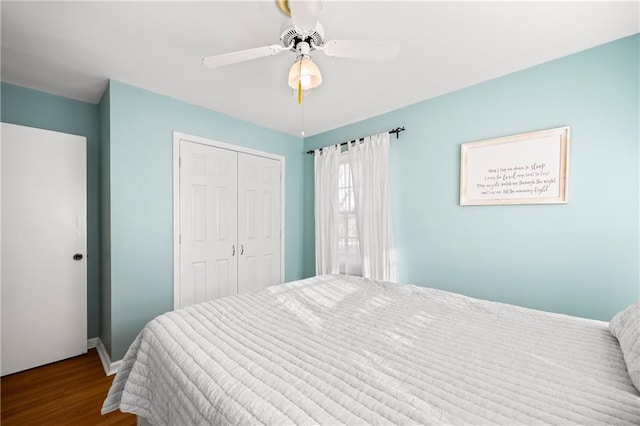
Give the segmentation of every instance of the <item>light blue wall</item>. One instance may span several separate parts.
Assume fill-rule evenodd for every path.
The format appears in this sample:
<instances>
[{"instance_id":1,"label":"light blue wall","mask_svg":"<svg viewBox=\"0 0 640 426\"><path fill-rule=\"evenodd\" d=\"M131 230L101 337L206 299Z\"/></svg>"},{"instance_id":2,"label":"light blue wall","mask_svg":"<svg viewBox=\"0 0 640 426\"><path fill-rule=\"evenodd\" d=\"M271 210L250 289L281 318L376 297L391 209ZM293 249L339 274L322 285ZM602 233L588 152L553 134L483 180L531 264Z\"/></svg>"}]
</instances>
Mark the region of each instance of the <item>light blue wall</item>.
<instances>
[{"instance_id":1,"label":"light blue wall","mask_svg":"<svg viewBox=\"0 0 640 426\"><path fill-rule=\"evenodd\" d=\"M111 357L114 361L122 358L128 347L145 323L157 315L172 309L173 299L172 132L177 131L282 155L286 158L285 206L285 225L286 281L302 278L302 231L303 206L302 202L303 142L299 138L238 120L210 110L189 104L112 80L109 87L110 104L110 213L111 241Z\"/></svg>"},{"instance_id":2,"label":"light blue wall","mask_svg":"<svg viewBox=\"0 0 640 426\"><path fill-rule=\"evenodd\" d=\"M109 353L111 352L111 248L110 243L111 239L110 192L110 91L108 85L98 106L99 120L100 152L100 161L99 165L100 177L100 281L100 326L99 333L100 339Z\"/></svg>"},{"instance_id":3,"label":"light blue wall","mask_svg":"<svg viewBox=\"0 0 640 426\"><path fill-rule=\"evenodd\" d=\"M391 171L392 209L399 282L440 288L473 296L551 311L604 320L640 297L639 270L639 65L640 35L634 35L620 40L306 139L305 150L387 130L400 125L407 129L391 147ZM459 178L460 144L467 142L556 127L571 125L569 203L565 205L487 206L459 206ZM304 201L305 205L305 275L314 275L313 204L313 159L308 155L305 161Z\"/></svg>"},{"instance_id":4,"label":"light blue wall","mask_svg":"<svg viewBox=\"0 0 640 426\"><path fill-rule=\"evenodd\" d=\"M637 35L306 139L303 147L300 139L112 80L99 106L1 83L1 121L83 135L88 138L88 306L89 338L100 335L114 361L120 359L141 327L151 318L172 308L172 192L171 145L174 130L286 156L286 281L313 274L314 265L312 156L302 155L305 150L405 125L407 130L392 146L391 158L392 198L399 281L447 289L474 296L574 315L609 320L611 315L640 296L639 279L639 73L638 56L640 39ZM565 125L571 126L570 196L568 205L459 207L458 199L460 143Z\"/></svg>"},{"instance_id":5,"label":"light blue wall","mask_svg":"<svg viewBox=\"0 0 640 426\"><path fill-rule=\"evenodd\" d=\"M98 110L96 105L82 102L9 84L2 82L0 89L1 106L0 119L3 122L44 129L83 136L87 137L87 249L87 290L88 338L98 337L99 331L99 291L99 165Z\"/></svg>"}]
</instances>

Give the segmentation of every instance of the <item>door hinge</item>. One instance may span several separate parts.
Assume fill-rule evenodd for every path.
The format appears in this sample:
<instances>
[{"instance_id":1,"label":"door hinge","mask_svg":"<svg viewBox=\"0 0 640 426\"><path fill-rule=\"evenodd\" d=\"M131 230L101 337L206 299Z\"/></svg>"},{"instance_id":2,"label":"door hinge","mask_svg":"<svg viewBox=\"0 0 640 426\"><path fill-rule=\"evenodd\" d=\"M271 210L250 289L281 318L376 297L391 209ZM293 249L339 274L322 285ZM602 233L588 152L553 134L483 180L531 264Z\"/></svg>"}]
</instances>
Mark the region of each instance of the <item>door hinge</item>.
<instances>
[{"instance_id":1,"label":"door hinge","mask_svg":"<svg viewBox=\"0 0 640 426\"><path fill-rule=\"evenodd\" d=\"M179 234L179 244L183 243L182 242L181 234Z\"/></svg>"},{"instance_id":2,"label":"door hinge","mask_svg":"<svg viewBox=\"0 0 640 426\"><path fill-rule=\"evenodd\" d=\"M179 168L181 168L181 157L179 157Z\"/></svg>"}]
</instances>

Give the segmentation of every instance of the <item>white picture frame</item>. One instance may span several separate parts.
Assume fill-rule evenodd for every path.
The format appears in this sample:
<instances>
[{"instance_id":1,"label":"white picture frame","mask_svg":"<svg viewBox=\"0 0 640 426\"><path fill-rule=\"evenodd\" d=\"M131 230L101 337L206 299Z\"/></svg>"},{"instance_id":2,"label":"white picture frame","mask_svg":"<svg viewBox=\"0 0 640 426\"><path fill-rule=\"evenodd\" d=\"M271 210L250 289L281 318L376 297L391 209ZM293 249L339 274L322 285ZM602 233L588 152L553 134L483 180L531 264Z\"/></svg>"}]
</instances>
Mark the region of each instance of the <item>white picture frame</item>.
<instances>
[{"instance_id":1,"label":"white picture frame","mask_svg":"<svg viewBox=\"0 0 640 426\"><path fill-rule=\"evenodd\" d=\"M570 127L562 127L461 144L460 189L460 206L476 205L543 204L559 204L568 202L569 143L570 136Z\"/></svg>"}]
</instances>

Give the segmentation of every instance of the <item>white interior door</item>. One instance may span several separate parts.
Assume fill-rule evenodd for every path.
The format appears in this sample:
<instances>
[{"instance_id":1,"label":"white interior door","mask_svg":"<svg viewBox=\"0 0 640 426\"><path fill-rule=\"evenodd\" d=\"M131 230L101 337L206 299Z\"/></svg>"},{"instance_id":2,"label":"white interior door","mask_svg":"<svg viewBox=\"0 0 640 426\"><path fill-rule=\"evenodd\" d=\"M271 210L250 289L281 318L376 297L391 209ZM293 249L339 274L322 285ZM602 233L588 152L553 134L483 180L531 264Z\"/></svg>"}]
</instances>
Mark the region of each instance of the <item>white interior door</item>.
<instances>
[{"instance_id":1,"label":"white interior door","mask_svg":"<svg viewBox=\"0 0 640 426\"><path fill-rule=\"evenodd\" d=\"M224 296L237 294L237 261L238 257L237 236L237 152L182 140L180 146L180 265L179 308Z\"/></svg>"},{"instance_id":2,"label":"white interior door","mask_svg":"<svg viewBox=\"0 0 640 426\"><path fill-rule=\"evenodd\" d=\"M79 136L2 123L1 132L2 224L1 323L2 341L1 356L2 376L81 354L87 352L86 225L86 138Z\"/></svg>"},{"instance_id":3,"label":"white interior door","mask_svg":"<svg viewBox=\"0 0 640 426\"><path fill-rule=\"evenodd\" d=\"M281 168L280 161L255 155L238 153L238 241L240 245L238 289L239 294L263 289L268 286L281 283Z\"/></svg>"}]
</instances>

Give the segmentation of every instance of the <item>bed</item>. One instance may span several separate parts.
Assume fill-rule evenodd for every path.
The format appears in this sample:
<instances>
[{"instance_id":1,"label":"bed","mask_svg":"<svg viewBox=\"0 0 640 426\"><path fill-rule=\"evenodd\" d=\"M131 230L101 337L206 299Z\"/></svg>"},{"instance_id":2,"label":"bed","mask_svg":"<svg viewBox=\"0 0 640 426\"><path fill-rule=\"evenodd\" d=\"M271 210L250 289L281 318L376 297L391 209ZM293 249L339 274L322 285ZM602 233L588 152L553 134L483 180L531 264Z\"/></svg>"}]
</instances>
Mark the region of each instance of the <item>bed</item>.
<instances>
[{"instance_id":1,"label":"bed","mask_svg":"<svg viewBox=\"0 0 640 426\"><path fill-rule=\"evenodd\" d=\"M402 424L640 424L640 393L631 382L618 341L608 330L607 323L480 300L439 290L344 276L321 276L271 287L260 292L223 298L163 314L148 323L131 345L103 405L103 414L117 409L133 413L155 425L223 424Z\"/></svg>"}]
</instances>

